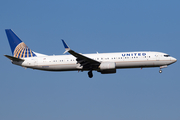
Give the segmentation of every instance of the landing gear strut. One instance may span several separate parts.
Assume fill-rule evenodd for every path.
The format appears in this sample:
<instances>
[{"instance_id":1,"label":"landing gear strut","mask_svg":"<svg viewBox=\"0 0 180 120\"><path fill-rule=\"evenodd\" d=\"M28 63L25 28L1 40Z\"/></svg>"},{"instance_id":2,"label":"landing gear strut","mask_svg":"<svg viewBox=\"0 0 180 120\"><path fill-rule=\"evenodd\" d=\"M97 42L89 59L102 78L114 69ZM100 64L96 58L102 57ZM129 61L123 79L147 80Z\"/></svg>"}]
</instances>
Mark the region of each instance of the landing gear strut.
<instances>
[{"instance_id":1,"label":"landing gear strut","mask_svg":"<svg viewBox=\"0 0 180 120\"><path fill-rule=\"evenodd\" d=\"M93 76L92 70L91 69L88 73L89 78L92 78Z\"/></svg>"},{"instance_id":2,"label":"landing gear strut","mask_svg":"<svg viewBox=\"0 0 180 120\"><path fill-rule=\"evenodd\" d=\"M168 66L166 65L163 66L160 66L159 74L160 73L162 73L162 70L160 69L165 68Z\"/></svg>"}]
</instances>

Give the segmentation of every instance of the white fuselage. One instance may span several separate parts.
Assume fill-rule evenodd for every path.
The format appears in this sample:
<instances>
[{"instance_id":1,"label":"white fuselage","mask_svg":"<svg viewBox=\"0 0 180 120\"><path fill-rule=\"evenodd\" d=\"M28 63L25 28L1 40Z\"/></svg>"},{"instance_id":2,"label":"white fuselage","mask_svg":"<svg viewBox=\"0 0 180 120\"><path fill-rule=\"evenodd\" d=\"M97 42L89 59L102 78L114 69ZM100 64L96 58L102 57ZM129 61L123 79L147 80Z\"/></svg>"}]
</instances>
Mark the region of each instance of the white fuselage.
<instances>
[{"instance_id":1,"label":"white fuselage","mask_svg":"<svg viewBox=\"0 0 180 120\"><path fill-rule=\"evenodd\" d=\"M12 56L8 55L3 55L12 61L12 63L21 66L25 68L29 68L48 71L76 71L74 70L81 71L89 71L88 74L89 78L93 78L93 74L92 71L96 71L101 73L102 74L109 74L116 73L116 69L127 68L133 68L154 67L160 67L159 73L163 73L162 72L161 68L164 68L173 63L177 61L176 59L172 57L165 53L159 52L149 52L145 51L133 52L128 52L110 53L106 53L86 54L82 54L78 53L71 49L63 39L62 40L63 46L64 44L65 52L63 53L68 53L71 55L56 55L50 56L37 53L31 50L11 29L5 29L6 33L10 46L12 52Z\"/></svg>"},{"instance_id":2,"label":"white fuselage","mask_svg":"<svg viewBox=\"0 0 180 120\"><path fill-rule=\"evenodd\" d=\"M160 52L153 52L141 51L139 52L127 52L111 53L107 53L87 54L83 54L83 55L100 62L102 63L105 62L114 62L115 64L116 69L125 68L134 68L153 67L157 67L166 66L176 62L176 59L164 53ZM55 55L51 56L42 56L34 57L24 58L25 61L21 62L13 62L14 64L19 65L23 67L36 69L50 71L62 71L85 70L76 60L76 57L75 57L71 55Z\"/></svg>"}]
</instances>

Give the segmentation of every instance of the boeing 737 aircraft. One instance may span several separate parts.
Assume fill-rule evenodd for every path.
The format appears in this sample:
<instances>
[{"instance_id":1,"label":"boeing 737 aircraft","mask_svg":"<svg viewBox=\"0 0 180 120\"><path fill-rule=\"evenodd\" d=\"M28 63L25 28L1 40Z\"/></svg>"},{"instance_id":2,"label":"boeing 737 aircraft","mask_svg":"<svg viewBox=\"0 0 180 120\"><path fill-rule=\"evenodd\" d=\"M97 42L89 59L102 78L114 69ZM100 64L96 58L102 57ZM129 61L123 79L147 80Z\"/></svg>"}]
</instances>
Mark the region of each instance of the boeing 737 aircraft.
<instances>
[{"instance_id":1,"label":"boeing 737 aircraft","mask_svg":"<svg viewBox=\"0 0 180 120\"><path fill-rule=\"evenodd\" d=\"M169 55L165 53L159 52L150 52L146 51L132 52L127 52L107 53L85 54L78 53L70 49L70 47L66 44L64 40L62 40L63 44L65 48L65 52L64 53L68 52L72 55L54 55L50 56L34 52L23 42L21 40L11 29L6 29L6 34L11 48L12 54L12 56L6 55L5 56L10 59L13 64L21 66L25 68L29 68L48 71L89 71L88 76L92 79L93 75L92 71L96 71L102 73L100 74L105 74L116 73L116 69L129 68L137 68L154 67L158 67L160 68L159 72L162 73L161 69L166 67L171 64L176 62L177 60Z\"/></svg>"}]
</instances>

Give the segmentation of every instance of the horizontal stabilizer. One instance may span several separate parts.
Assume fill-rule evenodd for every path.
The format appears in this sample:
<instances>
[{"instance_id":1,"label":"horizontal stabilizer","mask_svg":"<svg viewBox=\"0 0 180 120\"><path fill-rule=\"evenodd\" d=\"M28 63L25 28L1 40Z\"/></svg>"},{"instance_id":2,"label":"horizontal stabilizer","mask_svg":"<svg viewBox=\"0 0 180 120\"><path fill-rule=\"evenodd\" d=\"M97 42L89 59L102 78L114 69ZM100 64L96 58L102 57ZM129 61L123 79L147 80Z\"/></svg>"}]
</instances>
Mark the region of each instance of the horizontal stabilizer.
<instances>
[{"instance_id":1,"label":"horizontal stabilizer","mask_svg":"<svg viewBox=\"0 0 180 120\"><path fill-rule=\"evenodd\" d=\"M4 56L13 61L19 61L17 62L21 61L25 61L22 59L11 56L7 55L4 55Z\"/></svg>"}]
</instances>

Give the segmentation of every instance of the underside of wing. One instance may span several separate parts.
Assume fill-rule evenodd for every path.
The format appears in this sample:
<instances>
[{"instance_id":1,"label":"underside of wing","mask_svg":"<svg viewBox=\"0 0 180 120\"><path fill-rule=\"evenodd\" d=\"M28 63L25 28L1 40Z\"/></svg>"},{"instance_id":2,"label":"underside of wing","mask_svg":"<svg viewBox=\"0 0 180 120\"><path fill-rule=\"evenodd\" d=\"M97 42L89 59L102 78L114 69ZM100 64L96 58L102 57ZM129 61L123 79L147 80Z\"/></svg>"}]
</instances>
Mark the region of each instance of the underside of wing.
<instances>
[{"instance_id":1,"label":"underside of wing","mask_svg":"<svg viewBox=\"0 0 180 120\"><path fill-rule=\"evenodd\" d=\"M76 57L77 59L76 58L77 62L77 63L81 64L82 67L83 65L83 69L87 69L88 70L92 69L93 70L98 68L101 63L97 61L83 55L75 52L72 50L67 51L72 55Z\"/></svg>"},{"instance_id":2,"label":"underside of wing","mask_svg":"<svg viewBox=\"0 0 180 120\"><path fill-rule=\"evenodd\" d=\"M83 55L76 52L70 49L67 44L66 44L64 40L62 40L63 43L66 51L64 52L68 52L75 57L76 57L77 63L81 64L82 67L83 65L83 69L88 70L94 70L98 69L98 68L101 63L95 60Z\"/></svg>"}]
</instances>

